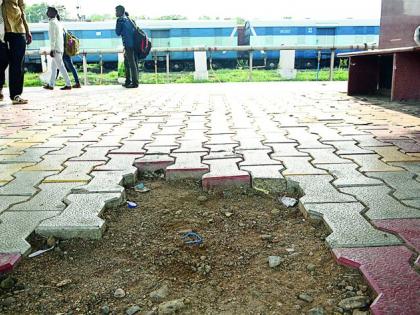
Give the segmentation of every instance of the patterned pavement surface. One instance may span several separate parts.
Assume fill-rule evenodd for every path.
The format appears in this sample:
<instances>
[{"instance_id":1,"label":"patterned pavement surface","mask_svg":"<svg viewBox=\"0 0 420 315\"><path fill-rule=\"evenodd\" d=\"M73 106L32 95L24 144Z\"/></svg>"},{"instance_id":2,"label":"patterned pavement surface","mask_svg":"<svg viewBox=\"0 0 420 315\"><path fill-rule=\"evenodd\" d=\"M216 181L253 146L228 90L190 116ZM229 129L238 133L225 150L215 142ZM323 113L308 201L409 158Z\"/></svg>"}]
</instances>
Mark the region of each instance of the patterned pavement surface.
<instances>
[{"instance_id":1,"label":"patterned pavement surface","mask_svg":"<svg viewBox=\"0 0 420 315\"><path fill-rule=\"evenodd\" d=\"M343 83L255 83L244 84L143 86L138 90L124 90L119 87L91 87L69 93L60 91L46 92L39 89L28 89L25 94L31 101L29 105L13 106L6 103L0 104L0 272L11 270L21 257L31 251L26 239L33 232L46 236L53 235L60 238L82 237L95 240L101 237L106 223L100 216L105 208L125 202L125 187L135 184L137 172L165 169L167 180L186 178L201 179L204 190L233 185L254 185L262 180L272 180L285 185L297 181L305 194L300 201L300 207L305 215L322 219L332 232L326 240L339 263L359 269L379 296L371 307L373 314L420 314L420 118L370 100L347 97Z\"/></svg>"}]
</instances>

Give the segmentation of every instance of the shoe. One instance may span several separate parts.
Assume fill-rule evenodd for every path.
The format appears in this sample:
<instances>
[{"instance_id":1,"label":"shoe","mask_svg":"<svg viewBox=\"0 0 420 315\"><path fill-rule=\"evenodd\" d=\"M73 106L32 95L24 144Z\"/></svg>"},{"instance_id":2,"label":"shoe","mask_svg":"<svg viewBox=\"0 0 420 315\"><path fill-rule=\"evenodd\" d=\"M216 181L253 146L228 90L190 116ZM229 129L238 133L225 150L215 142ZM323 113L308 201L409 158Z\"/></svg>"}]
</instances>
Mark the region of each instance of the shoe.
<instances>
[{"instance_id":1,"label":"shoe","mask_svg":"<svg viewBox=\"0 0 420 315\"><path fill-rule=\"evenodd\" d=\"M131 84L127 86L125 87L130 89L133 88L137 88L140 86L137 84Z\"/></svg>"},{"instance_id":2,"label":"shoe","mask_svg":"<svg viewBox=\"0 0 420 315\"><path fill-rule=\"evenodd\" d=\"M73 88L70 86L65 86L59 89L63 91L64 90L70 90Z\"/></svg>"},{"instance_id":3,"label":"shoe","mask_svg":"<svg viewBox=\"0 0 420 315\"><path fill-rule=\"evenodd\" d=\"M54 90L54 87L53 87L49 85L44 85L43 88L47 90Z\"/></svg>"},{"instance_id":4,"label":"shoe","mask_svg":"<svg viewBox=\"0 0 420 315\"><path fill-rule=\"evenodd\" d=\"M127 82L121 85L123 86L121 87L125 87L126 88L131 85L131 83L127 83Z\"/></svg>"},{"instance_id":5,"label":"shoe","mask_svg":"<svg viewBox=\"0 0 420 315\"><path fill-rule=\"evenodd\" d=\"M12 101L12 104L15 105L21 105L28 104L28 100L22 99L21 96L18 95L17 97L16 95Z\"/></svg>"},{"instance_id":6,"label":"shoe","mask_svg":"<svg viewBox=\"0 0 420 315\"><path fill-rule=\"evenodd\" d=\"M81 88L81 84L79 83L77 83L73 85L72 88L77 88L75 89L80 88Z\"/></svg>"},{"instance_id":7,"label":"shoe","mask_svg":"<svg viewBox=\"0 0 420 315\"><path fill-rule=\"evenodd\" d=\"M4 100L4 96L0 90L0 102Z\"/></svg>"}]
</instances>

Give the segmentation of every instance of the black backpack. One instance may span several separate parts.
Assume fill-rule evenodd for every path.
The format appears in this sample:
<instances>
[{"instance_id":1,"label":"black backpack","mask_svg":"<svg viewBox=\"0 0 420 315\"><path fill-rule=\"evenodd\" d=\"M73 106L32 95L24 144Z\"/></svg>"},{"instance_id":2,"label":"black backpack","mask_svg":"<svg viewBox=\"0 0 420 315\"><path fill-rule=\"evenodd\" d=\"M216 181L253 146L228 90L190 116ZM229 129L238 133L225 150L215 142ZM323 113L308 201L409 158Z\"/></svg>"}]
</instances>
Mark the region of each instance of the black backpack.
<instances>
[{"instance_id":1,"label":"black backpack","mask_svg":"<svg viewBox=\"0 0 420 315\"><path fill-rule=\"evenodd\" d=\"M152 46L152 44L146 33L136 25L136 23L130 18L129 18L135 30L134 35L134 47L135 51L138 55L139 59L145 59L149 54L151 50Z\"/></svg>"}]
</instances>

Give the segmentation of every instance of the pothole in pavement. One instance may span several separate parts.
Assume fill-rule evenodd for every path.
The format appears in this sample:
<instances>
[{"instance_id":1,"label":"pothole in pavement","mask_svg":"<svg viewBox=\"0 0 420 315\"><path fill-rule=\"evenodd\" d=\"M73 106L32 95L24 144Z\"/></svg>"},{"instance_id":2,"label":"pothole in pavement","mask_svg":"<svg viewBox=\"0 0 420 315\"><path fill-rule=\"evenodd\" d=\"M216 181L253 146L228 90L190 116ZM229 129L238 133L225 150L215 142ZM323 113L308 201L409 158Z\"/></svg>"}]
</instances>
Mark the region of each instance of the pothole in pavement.
<instances>
[{"instance_id":1,"label":"pothole in pavement","mask_svg":"<svg viewBox=\"0 0 420 315\"><path fill-rule=\"evenodd\" d=\"M143 194L128 189L128 199L138 204L137 208L129 209L126 205L106 211L103 217L107 223L107 229L102 240L96 241L73 240L59 242L59 248L33 259L25 258L9 278L9 286L0 289L0 314L156 314L178 309L180 314L353 314L339 307L342 300L359 296L368 296L365 300L353 305L364 310L368 309L368 300L372 301L373 296L359 272L337 265L324 241L328 232L321 223L306 221L297 208L287 208L278 202L277 197L249 189L238 189L204 193L197 182L168 182L158 179L148 179L143 183L152 190ZM189 231L195 232L203 239L201 244L187 246L181 236ZM38 249L44 241L35 235L30 242ZM278 266L270 267L267 259L272 255L271 264Z\"/></svg>"}]
</instances>

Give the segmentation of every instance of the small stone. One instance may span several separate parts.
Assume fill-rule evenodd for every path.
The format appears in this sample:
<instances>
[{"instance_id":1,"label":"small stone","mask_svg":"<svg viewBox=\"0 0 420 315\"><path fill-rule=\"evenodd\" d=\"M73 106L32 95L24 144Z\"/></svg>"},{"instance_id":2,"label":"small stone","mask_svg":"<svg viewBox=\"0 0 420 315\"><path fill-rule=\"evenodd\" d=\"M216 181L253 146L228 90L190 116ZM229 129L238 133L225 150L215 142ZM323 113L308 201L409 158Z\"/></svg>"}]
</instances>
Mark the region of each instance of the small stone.
<instances>
[{"instance_id":1,"label":"small stone","mask_svg":"<svg viewBox=\"0 0 420 315\"><path fill-rule=\"evenodd\" d=\"M182 214L182 210L179 210L175 212L175 216L176 214L177 216Z\"/></svg>"},{"instance_id":2,"label":"small stone","mask_svg":"<svg viewBox=\"0 0 420 315\"><path fill-rule=\"evenodd\" d=\"M6 298L1 301L0 300L0 305L5 307L9 307L14 305L16 303L16 299L13 297L8 297Z\"/></svg>"},{"instance_id":3,"label":"small stone","mask_svg":"<svg viewBox=\"0 0 420 315\"><path fill-rule=\"evenodd\" d=\"M169 287L166 285L163 286L157 290L154 291L149 294L150 299L154 302L162 302L168 295L169 291Z\"/></svg>"},{"instance_id":4,"label":"small stone","mask_svg":"<svg viewBox=\"0 0 420 315\"><path fill-rule=\"evenodd\" d=\"M233 213L229 212L225 212L225 214L224 212L225 216L229 218L229 217L233 216Z\"/></svg>"},{"instance_id":5,"label":"small stone","mask_svg":"<svg viewBox=\"0 0 420 315\"><path fill-rule=\"evenodd\" d=\"M370 298L367 296L354 296L356 297L352 297L341 300L339 304L339 307L346 311L348 311L356 309L362 309L368 307L370 302Z\"/></svg>"},{"instance_id":6,"label":"small stone","mask_svg":"<svg viewBox=\"0 0 420 315\"><path fill-rule=\"evenodd\" d=\"M132 306L126 310L126 314L129 315L133 315L139 312L142 309L137 305L133 305L135 306Z\"/></svg>"},{"instance_id":7,"label":"small stone","mask_svg":"<svg viewBox=\"0 0 420 315\"><path fill-rule=\"evenodd\" d=\"M174 300L163 303L159 305L158 312L159 315L169 315L174 314L185 308L185 305L182 299L176 299L178 300Z\"/></svg>"},{"instance_id":8,"label":"small stone","mask_svg":"<svg viewBox=\"0 0 420 315\"><path fill-rule=\"evenodd\" d=\"M366 285L359 285L359 290L363 292L366 292L368 290L368 286Z\"/></svg>"},{"instance_id":9,"label":"small stone","mask_svg":"<svg viewBox=\"0 0 420 315\"><path fill-rule=\"evenodd\" d=\"M50 236L50 238L49 236L46 242L48 247L52 247L56 245L57 243L57 241L54 236Z\"/></svg>"},{"instance_id":10,"label":"small stone","mask_svg":"<svg viewBox=\"0 0 420 315\"><path fill-rule=\"evenodd\" d=\"M279 256L269 256L268 259L269 266L270 268L274 268L280 265L282 261L282 258Z\"/></svg>"},{"instance_id":11,"label":"small stone","mask_svg":"<svg viewBox=\"0 0 420 315\"><path fill-rule=\"evenodd\" d=\"M308 264L306 268L307 268L307 270L311 272L314 271L315 271L316 267L314 264Z\"/></svg>"},{"instance_id":12,"label":"small stone","mask_svg":"<svg viewBox=\"0 0 420 315\"><path fill-rule=\"evenodd\" d=\"M346 286L345 289L348 291L352 291L350 292L354 291L354 287L350 286Z\"/></svg>"},{"instance_id":13,"label":"small stone","mask_svg":"<svg viewBox=\"0 0 420 315\"><path fill-rule=\"evenodd\" d=\"M244 227L247 226L243 223L239 223L239 227Z\"/></svg>"},{"instance_id":14,"label":"small stone","mask_svg":"<svg viewBox=\"0 0 420 315\"><path fill-rule=\"evenodd\" d=\"M103 315L109 315L110 313L110 309L108 305L103 305L100 310L100 314Z\"/></svg>"},{"instance_id":15,"label":"small stone","mask_svg":"<svg viewBox=\"0 0 420 315\"><path fill-rule=\"evenodd\" d=\"M200 202L206 202L208 200L207 196L202 195L198 197L197 196L197 200Z\"/></svg>"},{"instance_id":16,"label":"small stone","mask_svg":"<svg viewBox=\"0 0 420 315\"><path fill-rule=\"evenodd\" d=\"M280 214L280 210L278 209L273 209L271 212L272 215L276 215Z\"/></svg>"},{"instance_id":17,"label":"small stone","mask_svg":"<svg viewBox=\"0 0 420 315\"><path fill-rule=\"evenodd\" d=\"M60 281L60 282L56 284L56 287L60 288L72 283L72 280L70 279L66 279L62 281Z\"/></svg>"},{"instance_id":18,"label":"small stone","mask_svg":"<svg viewBox=\"0 0 420 315\"><path fill-rule=\"evenodd\" d=\"M264 234L260 236L261 239L267 241L271 240L273 237L272 235L268 234Z\"/></svg>"},{"instance_id":19,"label":"small stone","mask_svg":"<svg viewBox=\"0 0 420 315\"><path fill-rule=\"evenodd\" d=\"M15 281L12 277L7 277L7 278L2 281L1 280L0 287L1 289L8 290L12 289L15 285L16 282Z\"/></svg>"},{"instance_id":20,"label":"small stone","mask_svg":"<svg viewBox=\"0 0 420 315\"><path fill-rule=\"evenodd\" d=\"M303 301L310 303L314 301L314 298L308 294L306 293L301 293L303 294L299 294L298 298Z\"/></svg>"},{"instance_id":21,"label":"small stone","mask_svg":"<svg viewBox=\"0 0 420 315\"><path fill-rule=\"evenodd\" d=\"M307 315L324 315L326 314L325 310L321 307L318 307L310 309L307 313Z\"/></svg>"},{"instance_id":22,"label":"small stone","mask_svg":"<svg viewBox=\"0 0 420 315\"><path fill-rule=\"evenodd\" d=\"M116 290L115 289L114 296L116 298L121 298L125 297L126 294L124 290L120 288Z\"/></svg>"}]
</instances>

